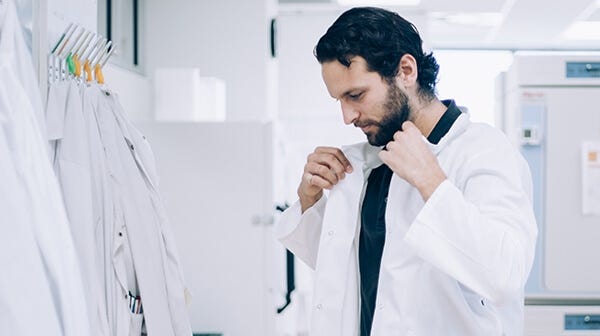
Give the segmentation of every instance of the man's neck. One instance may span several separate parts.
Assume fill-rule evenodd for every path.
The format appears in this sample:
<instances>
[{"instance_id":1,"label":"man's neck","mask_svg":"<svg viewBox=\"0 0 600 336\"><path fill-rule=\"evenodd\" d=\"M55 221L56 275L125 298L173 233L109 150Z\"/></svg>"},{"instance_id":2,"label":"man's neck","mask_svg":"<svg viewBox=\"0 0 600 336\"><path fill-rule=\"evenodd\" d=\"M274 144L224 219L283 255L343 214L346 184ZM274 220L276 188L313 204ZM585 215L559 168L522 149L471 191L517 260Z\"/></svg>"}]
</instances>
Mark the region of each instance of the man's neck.
<instances>
[{"instance_id":1,"label":"man's neck","mask_svg":"<svg viewBox=\"0 0 600 336\"><path fill-rule=\"evenodd\" d=\"M447 109L447 107L435 96L432 100L417 99L418 105L411 107L412 111L412 116L411 120L424 136L428 137L431 132Z\"/></svg>"}]
</instances>

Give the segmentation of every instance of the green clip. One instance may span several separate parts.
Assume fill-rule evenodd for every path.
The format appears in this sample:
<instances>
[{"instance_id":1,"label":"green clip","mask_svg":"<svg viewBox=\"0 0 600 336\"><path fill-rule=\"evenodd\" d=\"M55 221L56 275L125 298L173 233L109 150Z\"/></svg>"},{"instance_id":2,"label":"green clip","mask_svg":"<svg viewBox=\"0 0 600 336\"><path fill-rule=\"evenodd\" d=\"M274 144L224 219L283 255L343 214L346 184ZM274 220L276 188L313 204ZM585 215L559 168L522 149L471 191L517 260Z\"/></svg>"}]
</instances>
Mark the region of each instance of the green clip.
<instances>
[{"instance_id":1,"label":"green clip","mask_svg":"<svg viewBox=\"0 0 600 336\"><path fill-rule=\"evenodd\" d=\"M69 54L66 59L67 64L69 72L72 74L75 74L75 64L74 62L71 54Z\"/></svg>"}]
</instances>

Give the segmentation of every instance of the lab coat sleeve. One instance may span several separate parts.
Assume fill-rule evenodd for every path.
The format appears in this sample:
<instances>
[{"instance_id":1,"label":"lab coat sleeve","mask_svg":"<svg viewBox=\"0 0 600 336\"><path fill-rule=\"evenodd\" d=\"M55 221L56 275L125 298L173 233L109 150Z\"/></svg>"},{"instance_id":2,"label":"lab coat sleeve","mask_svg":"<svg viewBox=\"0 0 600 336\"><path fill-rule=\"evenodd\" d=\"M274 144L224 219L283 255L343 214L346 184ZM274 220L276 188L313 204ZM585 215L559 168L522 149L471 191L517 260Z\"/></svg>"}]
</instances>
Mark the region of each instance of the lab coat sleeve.
<instances>
[{"instance_id":1,"label":"lab coat sleeve","mask_svg":"<svg viewBox=\"0 0 600 336\"><path fill-rule=\"evenodd\" d=\"M312 269L316 269L316 263L322 226L323 217L325 210L327 197L324 195L311 207L301 214L301 207L299 199L292 206L284 211L275 227L274 234L281 243L297 257Z\"/></svg>"},{"instance_id":2,"label":"lab coat sleeve","mask_svg":"<svg viewBox=\"0 0 600 336\"><path fill-rule=\"evenodd\" d=\"M526 163L514 149L506 147L502 150L494 149L473 157L463 168L464 175L459 184L460 188L447 179L439 186L427 201L405 236L405 242L415 250L418 255L485 298L493 302L501 302L522 292L533 262L537 232L531 198L531 177Z\"/></svg>"}]
</instances>

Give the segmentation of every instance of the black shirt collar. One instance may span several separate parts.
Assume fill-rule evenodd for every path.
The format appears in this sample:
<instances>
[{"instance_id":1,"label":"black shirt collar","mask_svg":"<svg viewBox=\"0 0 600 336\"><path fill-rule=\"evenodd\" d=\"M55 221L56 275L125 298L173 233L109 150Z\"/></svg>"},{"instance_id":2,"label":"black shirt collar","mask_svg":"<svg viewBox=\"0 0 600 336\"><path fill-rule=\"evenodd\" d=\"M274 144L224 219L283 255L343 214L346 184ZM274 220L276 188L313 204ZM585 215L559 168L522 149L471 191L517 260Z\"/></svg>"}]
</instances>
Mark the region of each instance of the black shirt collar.
<instances>
[{"instance_id":1,"label":"black shirt collar","mask_svg":"<svg viewBox=\"0 0 600 336\"><path fill-rule=\"evenodd\" d=\"M427 138L428 141L433 144L438 144L441 139L449 131L453 124L456 120L462 113L458 108L453 100L443 100L442 103L446 105L447 109L435 126Z\"/></svg>"}]
</instances>

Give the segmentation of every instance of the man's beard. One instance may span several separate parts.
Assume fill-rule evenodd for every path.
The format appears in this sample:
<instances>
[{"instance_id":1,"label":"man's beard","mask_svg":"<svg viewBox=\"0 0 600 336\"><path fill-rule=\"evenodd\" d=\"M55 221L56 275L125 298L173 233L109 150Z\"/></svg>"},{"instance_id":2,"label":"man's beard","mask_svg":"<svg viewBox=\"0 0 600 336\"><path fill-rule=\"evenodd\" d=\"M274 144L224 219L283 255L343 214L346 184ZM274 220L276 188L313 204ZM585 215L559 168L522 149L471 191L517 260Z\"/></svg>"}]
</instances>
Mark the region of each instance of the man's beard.
<instances>
[{"instance_id":1,"label":"man's beard","mask_svg":"<svg viewBox=\"0 0 600 336\"><path fill-rule=\"evenodd\" d=\"M388 86L388 92L386 100L383 106L385 112L381 121L377 122L370 122L368 121L358 126L363 127L371 124L379 127L376 133L367 133L367 139L370 144L374 146L383 146L392 141L395 133L400 130L403 123L408 120L411 110L408 101L408 96L397 86L395 82L391 82Z\"/></svg>"}]
</instances>

